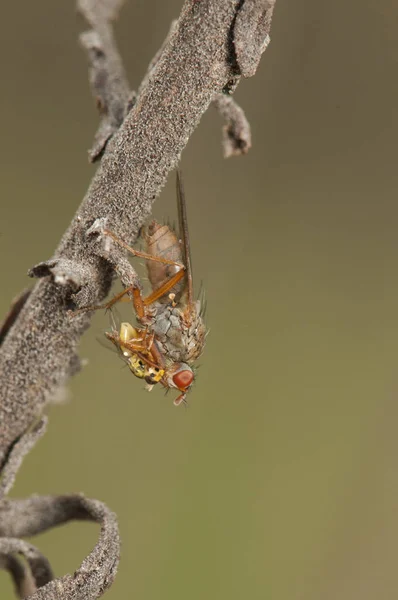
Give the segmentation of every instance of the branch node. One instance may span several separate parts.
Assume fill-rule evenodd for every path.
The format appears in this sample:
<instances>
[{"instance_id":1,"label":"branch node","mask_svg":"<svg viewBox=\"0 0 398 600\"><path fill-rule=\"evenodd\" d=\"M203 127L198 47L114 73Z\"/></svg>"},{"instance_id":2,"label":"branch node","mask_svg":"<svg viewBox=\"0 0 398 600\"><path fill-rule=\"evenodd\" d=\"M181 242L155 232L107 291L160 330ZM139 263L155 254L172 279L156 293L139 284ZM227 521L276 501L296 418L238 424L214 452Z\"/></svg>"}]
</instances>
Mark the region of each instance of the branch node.
<instances>
[{"instance_id":1,"label":"branch node","mask_svg":"<svg viewBox=\"0 0 398 600\"><path fill-rule=\"evenodd\" d=\"M125 287L136 286L141 287L137 273L127 258L125 250L120 247L109 235L104 235L107 228L107 218L97 218L86 233L87 236L98 235L98 241L95 250L98 256L106 260L118 275L122 283Z\"/></svg>"},{"instance_id":2,"label":"branch node","mask_svg":"<svg viewBox=\"0 0 398 600\"><path fill-rule=\"evenodd\" d=\"M43 278L49 276L53 279L54 283L62 288L68 288L69 292L73 293L74 297L84 288L91 288L98 283L98 274L95 266L87 262L80 261L64 258L58 258L45 261L38 264L31 268L28 273L31 277Z\"/></svg>"},{"instance_id":3,"label":"branch node","mask_svg":"<svg viewBox=\"0 0 398 600\"><path fill-rule=\"evenodd\" d=\"M88 228L86 232L86 236L90 236L94 234L102 234L105 229L106 229L107 219L106 217L102 217L95 220L93 224Z\"/></svg>"},{"instance_id":4,"label":"branch node","mask_svg":"<svg viewBox=\"0 0 398 600\"><path fill-rule=\"evenodd\" d=\"M69 286L74 290L78 290L83 283L82 274L82 270L80 264L72 260L64 258L58 259L49 259L51 260L41 262L34 266L28 271L28 275L33 278L42 278L51 276L54 282L62 287Z\"/></svg>"}]
</instances>

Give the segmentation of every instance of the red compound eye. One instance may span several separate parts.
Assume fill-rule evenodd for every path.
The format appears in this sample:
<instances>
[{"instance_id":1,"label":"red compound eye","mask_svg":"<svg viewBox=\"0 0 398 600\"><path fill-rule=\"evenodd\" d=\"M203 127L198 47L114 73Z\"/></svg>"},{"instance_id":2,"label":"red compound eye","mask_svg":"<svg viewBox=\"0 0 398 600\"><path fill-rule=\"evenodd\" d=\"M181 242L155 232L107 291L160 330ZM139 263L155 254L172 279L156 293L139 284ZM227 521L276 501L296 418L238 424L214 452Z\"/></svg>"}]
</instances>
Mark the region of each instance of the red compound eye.
<instances>
[{"instance_id":1,"label":"red compound eye","mask_svg":"<svg viewBox=\"0 0 398 600\"><path fill-rule=\"evenodd\" d=\"M193 372L189 370L182 370L178 372L173 376L173 381L177 388L181 390L185 390L192 384L194 377Z\"/></svg>"}]
</instances>

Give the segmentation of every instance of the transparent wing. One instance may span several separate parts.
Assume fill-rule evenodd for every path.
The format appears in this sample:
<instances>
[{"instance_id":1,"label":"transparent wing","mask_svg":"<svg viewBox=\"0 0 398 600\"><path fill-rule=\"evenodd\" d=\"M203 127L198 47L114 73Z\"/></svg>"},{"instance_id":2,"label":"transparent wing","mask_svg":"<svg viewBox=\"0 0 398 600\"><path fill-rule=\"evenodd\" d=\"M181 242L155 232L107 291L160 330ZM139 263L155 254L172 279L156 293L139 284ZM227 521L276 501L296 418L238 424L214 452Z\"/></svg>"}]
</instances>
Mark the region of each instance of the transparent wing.
<instances>
[{"instance_id":1,"label":"transparent wing","mask_svg":"<svg viewBox=\"0 0 398 600\"><path fill-rule=\"evenodd\" d=\"M189 233L185 197L181 171L177 170L176 182L178 214L179 222L179 231L181 238L182 245L183 261L186 268L187 302L189 306L193 306L193 284L192 267L190 251Z\"/></svg>"}]
</instances>

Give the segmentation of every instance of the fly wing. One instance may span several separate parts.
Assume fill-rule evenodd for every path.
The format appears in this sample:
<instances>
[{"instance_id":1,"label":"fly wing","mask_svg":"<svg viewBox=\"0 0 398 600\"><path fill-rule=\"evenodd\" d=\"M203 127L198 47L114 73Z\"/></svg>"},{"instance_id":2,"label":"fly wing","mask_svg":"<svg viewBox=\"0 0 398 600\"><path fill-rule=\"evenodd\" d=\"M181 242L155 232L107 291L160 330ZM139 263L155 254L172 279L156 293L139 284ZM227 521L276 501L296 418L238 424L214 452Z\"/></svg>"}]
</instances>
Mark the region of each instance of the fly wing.
<instances>
[{"instance_id":1,"label":"fly wing","mask_svg":"<svg viewBox=\"0 0 398 600\"><path fill-rule=\"evenodd\" d=\"M193 305L193 282L190 249L188 223L184 190L182 178L180 170L177 170L176 181L178 214L179 222L179 232L181 239L183 259L183 262L186 268L186 280L187 302L190 309Z\"/></svg>"}]
</instances>

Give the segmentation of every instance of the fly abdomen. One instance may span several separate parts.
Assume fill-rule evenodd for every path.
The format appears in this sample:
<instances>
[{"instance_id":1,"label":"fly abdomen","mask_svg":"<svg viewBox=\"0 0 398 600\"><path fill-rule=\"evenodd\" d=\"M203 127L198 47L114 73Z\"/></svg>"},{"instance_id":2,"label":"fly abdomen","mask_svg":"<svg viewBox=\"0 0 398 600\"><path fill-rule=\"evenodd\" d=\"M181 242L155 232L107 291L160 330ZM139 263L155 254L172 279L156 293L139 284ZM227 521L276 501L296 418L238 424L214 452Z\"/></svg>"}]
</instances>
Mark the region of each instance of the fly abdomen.
<instances>
[{"instance_id":1,"label":"fly abdomen","mask_svg":"<svg viewBox=\"0 0 398 600\"><path fill-rule=\"evenodd\" d=\"M146 252L155 257L161 257L182 264L183 257L180 243L174 231L168 225L161 225L155 221L152 221L147 230L143 232L143 238L146 244ZM159 288L176 273L180 270L179 266L163 264L159 262L146 260L146 264L149 280L154 291ZM173 287L165 297L161 297L158 301L162 303L169 302L169 294L174 293L178 298L185 287L185 282L182 280Z\"/></svg>"}]
</instances>

